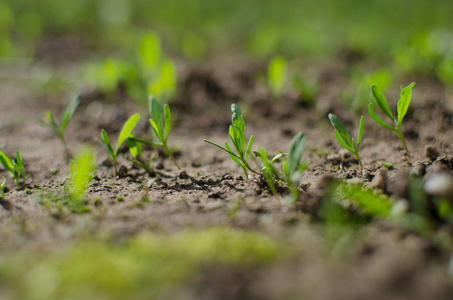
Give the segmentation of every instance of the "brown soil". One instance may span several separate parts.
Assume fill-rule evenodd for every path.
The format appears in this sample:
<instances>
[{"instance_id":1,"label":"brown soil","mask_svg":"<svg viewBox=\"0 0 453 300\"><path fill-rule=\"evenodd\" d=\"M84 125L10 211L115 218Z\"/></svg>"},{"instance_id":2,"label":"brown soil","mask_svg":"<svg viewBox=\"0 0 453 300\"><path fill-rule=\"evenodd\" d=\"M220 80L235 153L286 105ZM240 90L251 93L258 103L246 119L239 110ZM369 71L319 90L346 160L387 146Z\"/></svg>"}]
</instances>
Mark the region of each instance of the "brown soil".
<instances>
[{"instance_id":1,"label":"brown soil","mask_svg":"<svg viewBox=\"0 0 453 300\"><path fill-rule=\"evenodd\" d=\"M10 189L0 203L0 228L1 252L6 253L29 247L45 249L58 246L87 233L106 233L120 240L144 231L176 232L188 227L201 228L217 225L257 230L272 237L287 235L289 240L305 246L298 259L257 270L239 270L220 267L216 274L196 281L194 285L210 287L199 292L202 299L302 299L451 299L453 292L446 274L448 254L437 251L429 240L407 232L384 221L375 222L363 232L362 242L348 251L344 260L326 259L320 229L313 220L317 213L317 205L328 177L342 178L383 188L389 194L400 195L399 181L403 173L424 165L436 164L451 167L453 115L444 95L444 88L433 80L422 78L416 80L411 107L405 119L404 132L412 156L409 162L396 135L381 128L366 115L364 140L360 149L365 171L360 174L355 160L341 149L336 141L327 114L333 112L356 134L358 119L343 108L338 99L348 81L346 65L307 65L307 74L319 80L321 88L313 109L291 91L280 101L272 101L260 76L265 68L237 58L196 68L181 66L181 87L177 99L170 105L175 122L169 143L178 149L176 158L184 171L180 171L161 153L156 161L157 181L142 171L132 167L124 146L120 160L124 173L120 179L114 178L108 155L96 141L102 128L115 138L127 116L139 112L142 118L135 132L145 134L148 130L146 109L123 97L101 97L89 92L82 95L82 102L67 130L69 148L74 152L83 144L90 144L96 148L98 165L95 178L89 187L87 203L93 209L88 213L76 214L55 205L46 206L38 202L44 191L60 191L69 171L62 146L49 130L38 125L36 119L50 109L58 116L67 100L66 96L39 96L26 86L28 81L11 80L0 82L0 150L11 156L17 150L21 151L30 179L23 190L15 190L13 181L1 167L0 177L6 177ZM287 149L292 137L300 130L308 136L304 159L309 161L309 166L302 179L300 200L296 207L287 204L281 196L273 196L257 176L246 182L240 168L223 152L203 142L204 138L221 143L226 141L231 116L230 105L234 102L242 108L246 122L246 135L254 134L256 147L263 145L272 153ZM394 165L381 182L372 181L385 162ZM438 151L438 155L427 155L425 148L428 144ZM390 91L388 99L397 99L397 89ZM28 69L14 71L26 77ZM145 154L150 155L154 150L148 149Z\"/></svg>"}]
</instances>

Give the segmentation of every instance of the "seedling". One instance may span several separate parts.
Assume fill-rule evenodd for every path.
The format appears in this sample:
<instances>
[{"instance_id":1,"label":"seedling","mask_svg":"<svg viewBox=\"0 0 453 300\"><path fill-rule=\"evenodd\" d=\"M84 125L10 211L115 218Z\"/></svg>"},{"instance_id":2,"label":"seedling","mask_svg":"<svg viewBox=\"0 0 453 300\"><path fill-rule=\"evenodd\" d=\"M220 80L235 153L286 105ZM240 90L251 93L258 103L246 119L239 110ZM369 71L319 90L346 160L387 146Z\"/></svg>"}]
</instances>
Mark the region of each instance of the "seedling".
<instances>
[{"instance_id":1,"label":"seedling","mask_svg":"<svg viewBox=\"0 0 453 300\"><path fill-rule=\"evenodd\" d=\"M356 158L359 163L360 168L360 172L362 172L363 166L361 160L359 156L359 147L362 139L364 126L364 117L362 116L360 120L359 130L358 133L357 142L355 142L354 138L351 139L345 127L341 121L333 114L329 114L329 118L332 125L335 129L334 133L337 140L342 147L352 153Z\"/></svg>"},{"instance_id":2,"label":"seedling","mask_svg":"<svg viewBox=\"0 0 453 300\"><path fill-rule=\"evenodd\" d=\"M281 97L286 87L288 74L287 73L287 65L286 60L282 57L275 57L270 61L267 72L268 82L272 95L277 98Z\"/></svg>"},{"instance_id":3,"label":"seedling","mask_svg":"<svg viewBox=\"0 0 453 300\"><path fill-rule=\"evenodd\" d=\"M38 122L42 125L51 129L54 133L62 142L64 146L67 159L71 157L70 152L67 146L65 139L65 131L67 126L69 122L73 116L80 102L80 97L81 96L77 95L69 102L63 113L61 117L61 121L60 126L56 123L51 111L49 109L46 113L46 119L44 120L38 119Z\"/></svg>"},{"instance_id":4,"label":"seedling","mask_svg":"<svg viewBox=\"0 0 453 300\"><path fill-rule=\"evenodd\" d=\"M252 134L245 149L245 138L244 136L245 124L240 108L236 104L232 104L231 109L233 113L232 118L232 124L229 128L229 134L232 142L237 152L238 153L233 152L228 142L225 142L225 148L213 142L209 141L205 139L204 141L210 144L219 148L228 153L235 163L242 167L247 180L249 179L247 171L248 170L258 175L262 174L251 168L247 161L254 140L254 136Z\"/></svg>"},{"instance_id":5,"label":"seedling","mask_svg":"<svg viewBox=\"0 0 453 300\"><path fill-rule=\"evenodd\" d=\"M19 151L16 151L16 160L12 160L2 152L0 152L0 161L7 171L12 175L16 182L17 188L20 188L20 184L19 180L21 176L24 180L25 178L25 174L23 165L23 161L21 155Z\"/></svg>"},{"instance_id":6,"label":"seedling","mask_svg":"<svg viewBox=\"0 0 453 300\"><path fill-rule=\"evenodd\" d=\"M392 126L385 122L374 113L373 108L373 103L369 103L368 110L370 116L375 122L384 127L391 130L396 132L403 146L408 157L410 158L410 154L405 142L402 132L401 128L404 116L406 115L411 99L411 95L412 89L415 84L416 83L412 83L405 87L401 85L400 99L397 104L397 118L394 117L385 97L376 85L371 85L371 92L374 98L376 104L388 117L392 122Z\"/></svg>"},{"instance_id":7,"label":"seedling","mask_svg":"<svg viewBox=\"0 0 453 300\"><path fill-rule=\"evenodd\" d=\"M130 135L127 140L128 148L129 146L129 151L134 160L133 163L137 166L143 169L150 174L154 174L153 169L153 161L157 158L157 154L153 155L150 160L148 164L143 157L143 148L142 143L138 142L133 134L130 134Z\"/></svg>"},{"instance_id":8,"label":"seedling","mask_svg":"<svg viewBox=\"0 0 453 300\"><path fill-rule=\"evenodd\" d=\"M127 138L135 127L140 118L140 114L134 114L127 120L123 126L118 138L116 147L114 150L112 147L107 133L103 128L101 131L101 137L104 147L110 155L114 165L114 172L115 178L117 175L117 156L119 149L122 144Z\"/></svg>"},{"instance_id":9,"label":"seedling","mask_svg":"<svg viewBox=\"0 0 453 300\"><path fill-rule=\"evenodd\" d=\"M179 170L181 169L174 156L167 143L168 135L171 129L171 115L169 106L166 104L163 106L151 95L148 102L149 111L151 116L150 123L152 127L153 131L160 142L159 143L137 139L134 137L130 137L129 140L137 142L154 146L159 146L163 147L164 151L167 155L172 161Z\"/></svg>"},{"instance_id":10,"label":"seedling","mask_svg":"<svg viewBox=\"0 0 453 300\"><path fill-rule=\"evenodd\" d=\"M280 153L269 158L266 150L264 147L260 147L258 151L253 151L256 157L262 160L263 166L261 169L262 174L269 188L275 196L277 192L275 186L276 179L278 179L282 177L281 173L274 167L273 163L279 159L287 154Z\"/></svg>"},{"instance_id":11,"label":"seedling","mask_svg":"<svg viewBox=\"0 0 453 300\"><path fill-rule=\"evenodd\" d=\"M87 147L82 149L76 154L75 158L71 161L70 168L71 190L70 197L73 205L77 207L82 207L87 187L93 177L93 173L95 169L95 155L93 149Z\"/></svg>"}]
</instances>

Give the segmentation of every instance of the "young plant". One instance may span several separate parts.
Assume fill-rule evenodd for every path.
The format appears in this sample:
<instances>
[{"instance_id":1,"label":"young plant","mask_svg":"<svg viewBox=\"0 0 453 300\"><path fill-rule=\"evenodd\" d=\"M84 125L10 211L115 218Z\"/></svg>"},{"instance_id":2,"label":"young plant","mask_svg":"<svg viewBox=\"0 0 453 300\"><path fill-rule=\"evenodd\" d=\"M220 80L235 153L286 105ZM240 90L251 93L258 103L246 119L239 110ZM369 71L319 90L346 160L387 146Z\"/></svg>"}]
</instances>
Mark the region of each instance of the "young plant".
<instances>
[{"instance_id":1,"label":"young plant","mask_svg":"<svg viewBox=\"0 0 453 300\"><path fill-rule=\"evenodd\" d=\"M140 114L134 114L127 120L123 126L118 138L116 147L114 150L112 147L107 133L103 128L101 131L101 137L104 147L110 155L114 165L114 170L115 178L117 175L117 156L119 149L122 144L127 138L135 127L140 118Z\"/></svg>"},{"instance_id":2,"label":"young plant","mask_svg":"<svg viewBox=\"0 0 453 300\"><path fill-rule=\"evenodd\" d=\"M284 180L287 184L290 190L291 194L291 202L294 203L298 200L299 196L299 184L301 177L302 172L307 168L307 164L304 160L302 163L302 155L303 155L306 138L302 132L299 132L293 139L290 145L288 153L286 156L286 160L282 161L282 168L284 176Z\"/></svg>"},{"instance_id":3,"label":"young plant","mask_svg":"<svg viewBox=\"0 0 453 300\"><path fill-rule=\"evenodd\" d=\"M83 207L83 203L87 187L91 180L93 176L93 172L95 171L95 155L93 149L87 147L81 149L75 156L74 160L71 161L70 168L70 175L71 189L70 196L72 204L76 207L79 208Z\"/></svg>"},{"instance_id":4,"label":"young plant","mask_svg":"<svg viewBox=\"0 0 453 300\"><path fill-rule=\"evenodd\" d=\"M127 140L127 142L131 156L133 157L133 163L137 166L143 169L150 174L154 175L153 168L153 161L157 158L157 154L153 155L150 159L148 163L147 163L143 157L143 148L142 143L137 141L137 140L133 134L130 134Z\"/></svg>"},{"instance_id":5,"label":"young plant","mask_svg":"<svg viewBox=\"0 0 453 300\"><path fill-rule=\"evenodd\" d=\"M154 133L160 142L156 143L156 142L140 140L130 136L129 140L137 142L154 146L161 146L166 154L172 161L179 170L181 169L174 156L167 143L168 135L171 129L171 115L169 106L166 104L163 106L151 95L148 102L149 111L151 116L150 123Z\"/></svg>"},{"instance_id":6,"label":"young plant","mask_svg":"<svg viewBox=\"0 0 453 300\"><path fill-rule=\"evenodd\" d=\"M282 177L281 173L274 167L273 163L287 154L280 153L269 158L266 149L260 146L258 151L253 151L253 152L257 158L261 159L263 167L261 169L262 174L269 188L274 195L276 195L277 191L275 187L276 180Z\"/></svg>"},{"instance_id":7,"label":"young plant","mask_svg":"<svg viewBox=\"0 0 453 300\"><path fill-rule=\"evenodd\" d=\"M262 174L251 168L247 161L254 140L254 136L252 134L245 149L245 138L244 134L245 126L245 122L242 116L241 110L236 104L232 104L231 109L233 113L232 118L232 124L229 128L229 134L232 142L237 152L238 153L233 152L228 142L225 142L225 148L213 142L209 141L205 139L204 141L210 144L219 148L228 153L235 163L242 167L247 180L249 179L247 171L248 170L258 175Z\"/></svg>"},{"instance_id":8,"label":"young plant","mask_svg":"<svg viewBox=\"0 0 453 300\"><path fill-rule=\"evenodd\" d=\"M391 130L396 132L403 146L408 157L410 158L410 154L405 142L402 132L401 128L404 116L406 115L411 99L411 93L415 83L411 83L411 84L405 87L401 85L400 99L397 104L397 118L394 117L385 97L376 85L371 85L371 92L374 98L375 104L379 107L381 111L385 113L391 121L392 126L385 122L374 113L373 108L373 103L369 103L368 111L370 116L375 122L384 127Z\"/></svg>"},{"instance_id":9,"label":"young plant","mask_svg":"<svg viewBox=\"0 0 453 300\"><path fill-rule=\"evenodd\" d=\"M16 182L17 187L20 188L20 184L19 180L21 176L24 180L25 178L25 174L22 157L19 151L16 151L16 160L12 160L2 152L0 152L0 161L6 170L12 175Z\"/></svg>"},{"instance_id":10,"label":"young plant","mask_svg":"<svg viewBox=\"0 0 453 300\"><path fill-rule=\"evenodd\" d=\"M359 163L360 168L360 172L362 172L363 166L361 160L359 156L359 147L362 139L364 126L364 117L362 116L360 120L359 130L358 133L357 142L355 142L354 138L351 139L345 127L341 121L333 114L329 114L328 116L332 125L335 129L334 133L337 140L342 147L352 153L356 158Z\"/></svg>"},{"instance_id":11,"label":"young plant","mask_svg":"<svg viewBox=\"0 0 453 300\"><path fill-rule=\"evenodd\" d=\"M288 78L287 65L286 60L282 57L274 57L270 62L268 67L267 74L269 87L273 96L277 98L281 97L284 91L287 84Z\"/></svg>"},{"instance_id":12,"label":"young plant","mask_svg":"<svg viewBox=\"0 0 453 300\"><path fill-rule=\"evenodd\" d=\"M66 157L70 159L71 155L66 143L65 138L65 131L67 126L69 122L73 116L80 102L80 96L78 95L72 99L68 104L63 112L60 125L56 123L51 111L49 109L46 113L46 119L44 120L38 119L38 122L42 125L51 129L54 133L62 142L64 146L65 150Z\"/></svg>"}]
</instances>

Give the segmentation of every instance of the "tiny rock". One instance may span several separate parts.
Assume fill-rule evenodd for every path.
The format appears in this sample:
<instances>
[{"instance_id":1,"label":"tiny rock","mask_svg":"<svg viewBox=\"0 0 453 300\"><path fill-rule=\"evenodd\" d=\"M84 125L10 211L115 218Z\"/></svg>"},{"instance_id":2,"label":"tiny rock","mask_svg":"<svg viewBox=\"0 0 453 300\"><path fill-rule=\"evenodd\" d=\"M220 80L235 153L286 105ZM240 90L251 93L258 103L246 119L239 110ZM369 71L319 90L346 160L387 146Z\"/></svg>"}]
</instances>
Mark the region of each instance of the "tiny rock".
<instances>
[{"instance_id":1,"label":"tiny rock","mask_svg":"<svg viewBox=\"0 0 453 300\"><path fill-rule=\"evenodd\" d=\"M453 174L446 172L438 173L432 176L426 181L424 185L424 189L426 193L434 196L449 197L453 197Z\"/></svg>"},{"instance_id":2,"label":"tiny rock","mask_svg":"<svg viewBox=\"0 0 453 300\"><path fill-rule=\"evenodd\" d=\"M374 188L379 189L383 191L386 191L387 188L388 172L386 168L382 168L377 171L375 176L369 186L370 188Z\"/></svg>"}]
</instances>

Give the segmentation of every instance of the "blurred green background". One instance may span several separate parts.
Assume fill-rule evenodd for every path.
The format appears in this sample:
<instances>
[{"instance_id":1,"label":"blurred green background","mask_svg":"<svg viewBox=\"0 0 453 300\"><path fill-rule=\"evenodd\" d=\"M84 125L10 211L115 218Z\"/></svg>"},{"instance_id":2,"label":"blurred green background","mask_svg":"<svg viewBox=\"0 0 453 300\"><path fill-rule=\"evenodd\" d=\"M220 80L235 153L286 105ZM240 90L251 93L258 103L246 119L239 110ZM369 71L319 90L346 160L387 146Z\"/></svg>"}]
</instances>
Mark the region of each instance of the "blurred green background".
<instances>
[{"instance_id":1,"label":"blurred green background","mask_svg":"<svg viewBox=\"0 0 453 300\"><path fill-rule=\"evenodd\" d=\"M400 74L415 73L437 78L446 86L453 86L453 2L449 0L367 0L286 0L282 1L262 0L224 0L220 1L202 0L174 0L160 1L138 0L86 0L70 1L48 0L0 0L0 57L2 62L8 62L18 58L34 58L38 61L65 62L84 62L83 67L84 78L104 92L112 92L119 81L126 79L128 92L134 98L142 98L146 90L164 98L171 98L175 88L177 71L173 60L180 59L191 64L198 64L220 57L239 54L248 56L252 61L267 62L277 54L289 60L334 59L364 59L371 64L389 67ZM351 75L354 87L365 84L353 78L368 76L368 80L377 74L359 74ZM154 53L146 58L146 53ZM383 71L373 68L378 73Z\"/></svg>"}]
</instances>

